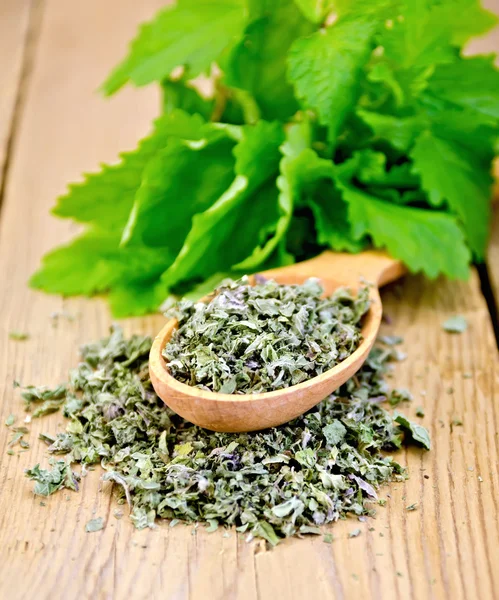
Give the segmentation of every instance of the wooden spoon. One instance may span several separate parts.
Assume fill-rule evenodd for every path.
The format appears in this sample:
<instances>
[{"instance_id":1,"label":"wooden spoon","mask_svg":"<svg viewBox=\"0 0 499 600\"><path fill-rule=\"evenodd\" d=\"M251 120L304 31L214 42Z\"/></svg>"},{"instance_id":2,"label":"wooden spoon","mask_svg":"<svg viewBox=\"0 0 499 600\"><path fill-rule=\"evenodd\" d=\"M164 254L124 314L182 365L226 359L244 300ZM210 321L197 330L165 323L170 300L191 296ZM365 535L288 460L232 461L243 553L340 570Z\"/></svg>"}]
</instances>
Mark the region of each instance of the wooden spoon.
<instances>
[{"instance_id":1,"label":"wooden spoon","mask_svg":"<svg viewBox=\"0 0 499 600\"><path fill-rule=\"evenodd\" d=\"M330 295L337 287L346 286L356 291L363 282L372 282L370 309L363 319L362 330L363 341L354 353L333 368L315 377L291 387L265 393L239 395L210 392L180 382L170 375L162 352L177 325L176 319L169 320L155 339L151 349L149 366L152 383L157 393L170 408L189 421L211 430L229 432L235 432L259 430L284 423L302 414L327 397L351 377L364 363L375 340L381 323L382 309L378 287L397 279L405 273L405 269L400 261L394 260L381 251L366 251L357 255L327 251L313 259L285 267L263 272L264 276L275 280L281 284L300 284L310 277L318 277L321 281L326 295Z\"/></svg>"}]
</instances>

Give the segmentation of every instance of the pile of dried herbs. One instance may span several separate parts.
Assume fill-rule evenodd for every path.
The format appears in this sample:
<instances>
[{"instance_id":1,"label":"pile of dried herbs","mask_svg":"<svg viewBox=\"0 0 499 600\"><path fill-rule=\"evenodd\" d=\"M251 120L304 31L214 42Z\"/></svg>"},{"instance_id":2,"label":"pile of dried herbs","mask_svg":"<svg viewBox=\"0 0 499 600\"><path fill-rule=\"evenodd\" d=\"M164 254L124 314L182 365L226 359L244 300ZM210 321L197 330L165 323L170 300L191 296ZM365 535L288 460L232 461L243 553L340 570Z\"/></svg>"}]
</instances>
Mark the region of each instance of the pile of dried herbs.
<instances>
[{"instance_id":1,"label":"pile of dried herbs","mask_svg":"<svg viewBox=\"0 0 499 600\"><path fill-rule=\"evenodd\" d=\"M56 399L50 399L50 390L30 387L24 394L29 408L33 402L61 406L69 421L65 432L54 437L42 436L52 455L67 454L66 463L52 459L53 470L40 469L38 464L26 475L37 482L34 492L45 496L63 487L76 488L78 478L68 466L74 462L83 464L81 475L86 474L87 466L100 462L105 471L102 479L114 482L119 502L130 504L132 520L138 528L153 527L156 517L206 523L211 531L219 525L232 525L249 537L258 536L275 545L284 536L319 532L318 527L350 514L358 516L371 514L377 499L377 487L393 479L406 477L404 469L390 457L385 456L379 451L399 448L404 435L429 449L429 440L425 429L399 416L400 426L381 406L381 402L395 398L397 404L401 396L389 391L383 376L395 354L393 348L384 345L375 348L362 369L333 396L327 399L310 412L288 424L261 432L232 434L209 432L189 423L167 409L153 391L148 373L149 338L134 336L126 341L120 329L115 328L107 339L82 347L82 363L71 372L64 400L59 386L55 391Z\"/></svg>"},{"instance_id":2,"label":"pile of dried herbs","mask_svg":"<svg viewBox=\"0 0 499 600\"><path fill-rule=\"evenodd\" d=\"M355 351L362 340L360 322L369 307L369 290L364 286L356 297L347 289L341 288L328 298L321 297L324 291L318 279L309 279L302 285L280 285L262 278L254 287L250 285L246 277L238 281L228 280L217 289L209 303L181 300L168 314L177 318L180 325L163 351L172 375L184 383L210 391L241 394L273 391L303 382L333 367Z\"/></svg>"}]
</instances>

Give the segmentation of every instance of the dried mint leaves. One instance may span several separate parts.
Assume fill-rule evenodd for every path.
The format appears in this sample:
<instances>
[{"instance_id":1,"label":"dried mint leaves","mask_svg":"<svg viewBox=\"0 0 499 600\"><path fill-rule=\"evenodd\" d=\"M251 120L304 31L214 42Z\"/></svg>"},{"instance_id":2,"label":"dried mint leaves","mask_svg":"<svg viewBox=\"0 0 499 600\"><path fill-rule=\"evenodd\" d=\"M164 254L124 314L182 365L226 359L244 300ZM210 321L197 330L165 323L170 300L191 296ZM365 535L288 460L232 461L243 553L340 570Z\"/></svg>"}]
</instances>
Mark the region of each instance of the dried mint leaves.
<instances>
[{"instance_id":1,"label":"dried mint leaves","mask_svg":"<svg viewBox=\"0 0 499 600\"><path fill-rule=\"evenodd\" d=\"M113 482L118 502L130 504L132 522L139 528L154 527L158 517L206 524L212 532L218 525L233 526L248 537L262 537L272 544L287 536L318 532L320 526L351 514L358 516L373 514L376 501L376 490L384 483L407 476L404 467L382 452L397 449L402 443L403 431L381 404L392 395L383 377L395 355L392 348L375 347L362 369L337 392L306 414L285 425L260 432L232 434L211 432L187 422L167 408L154 392L148 375L148 354L152 340L138 335L126 340L120 328L114 328L108 338L82 347L82 362L70 372L68 385L55 388L56 397L65 389L63 414L69 420L65 433L42 437L51 455L66 455L66 460L51 458L52 470L41 469L38 465L25 474L36 481L35 494L48 495L64 487L76 490L78 477L71 469L73 462L82 464L81 476L86 475L91 465L100 462L104 470L103 480ZM28 409L33 402L44 402L50 392L45 388L38 395L31 386L25 400Z\"/></svg>"},{"instance_id":2,"label":"dried mint leaves","mask_svg":"<svg viewBox=\"0 0 499 600\"><path fill-rule=\"evenodd\" d=\"M356 297L346 288L337 289L330 297L323 297L324 290L318 279L309 279L302 285L279 285L275 281L262 279L252 287L246 277L238 281L228 280L214 292L213 297L207 303L182 300L167 312L167 316L178 318L179 325L163 352L171 374L181 382L207 390L230 394L258 393L272 391L298 384L330 369L353 353L361 343L361 320L369 307L369 289L362 287Z\"/></svg>"}]
</instances>

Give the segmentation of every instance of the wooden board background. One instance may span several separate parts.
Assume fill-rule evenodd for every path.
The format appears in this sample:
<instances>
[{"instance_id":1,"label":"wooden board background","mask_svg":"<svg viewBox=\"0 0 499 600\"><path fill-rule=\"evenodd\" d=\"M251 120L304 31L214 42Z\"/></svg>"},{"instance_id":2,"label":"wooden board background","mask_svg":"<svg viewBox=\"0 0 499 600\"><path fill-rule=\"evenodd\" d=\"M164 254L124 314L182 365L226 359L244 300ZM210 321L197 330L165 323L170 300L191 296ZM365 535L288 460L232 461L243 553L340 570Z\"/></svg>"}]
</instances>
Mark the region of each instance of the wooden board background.
<instances>
[{"instance_id":1,"label":"wooden board background","mask_svg":"<svg viewBox=\"0 0 499 600\"><path fill-rule=\"evenodd\" d=\"M117 150L133 147L136 139L145 133L160 104L154 90L126 90L107 102L93 92L122 53L138 22L151 16L162 0L87 0L83 3L65 0L0 0L0 158L9 154L0 224L0 598L193 599L356 598L403 599L439 598L481 600L499 598L499 359L488 312L475 271L467 283L409 277L384 292L383 301L393 323L386 330L404 335L408 359L397 366L394 382L415 392L415 403L407 412L413 417L416 405L425 406L424 424L432 431L433 451L403 450L397 458L410 468L411 480L385 490L392 497L375 520L364 524L349 520L333 526L335 541L326 545L321 538L288 540L270 552L260 542L246 543L232 531L229 538L184 526L162 526L153 531L136 531L127 519L113 519L114 504L108 484L101 488L97 472L86 477L79 493L64 492L51 497L41 506L22 470L47 459L43 445L36 440L41 430L53 434L64 425L58 415L32 422L29 451L12 457L5 454L10 437L3 422L10 412L24 418L19 395L11 388L14 378L26 383L59 383L75 363L79 344L104 335L111 321L105 304L98 300L64 300L30 291L25 284L44 252L74 235L75 226L48 216L55 197L84 170L94 169L99 161L114 160ZM463 335L445 334L439 325L453 314L464 314L471 325ZM161 317L124 321L126 330L154 334L163 322ZM499 222L492 240L490 273L499 291ZM106 520L105 530L87 535L84 524L97 515ZM73 322L61 319L55 328L49 315L63 309L77 316ZM18 343L7 338L11 330L29 331L30 340ZM348 532L360 525L362 535L348 540ZM404 507L417 501L418 510L408 513ZM461 427L450 428L454 418L464 421Z\"/></svg>"}]
</instances>

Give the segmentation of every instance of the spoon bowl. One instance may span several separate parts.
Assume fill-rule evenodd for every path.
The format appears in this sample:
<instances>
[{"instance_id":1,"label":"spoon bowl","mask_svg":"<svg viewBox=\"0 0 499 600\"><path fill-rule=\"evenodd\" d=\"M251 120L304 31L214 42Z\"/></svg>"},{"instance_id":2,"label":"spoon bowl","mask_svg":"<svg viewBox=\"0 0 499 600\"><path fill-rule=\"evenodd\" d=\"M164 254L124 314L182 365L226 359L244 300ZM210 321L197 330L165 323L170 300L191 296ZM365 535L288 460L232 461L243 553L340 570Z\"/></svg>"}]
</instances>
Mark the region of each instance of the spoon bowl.
<instances>
[{"instance_id":1,"label":"spoon bowl","mask_svg":"<svg viewBox=\"0 0 499 600\"><path fill-rule=\"evenodd\" d=\"M358 371L366 359L374 343L381 323L382 308L378 287L397 279L406 272L401 262L393 259L382 251L368 251L354 255L327 251L312 259L289 266L266 271L260 274L281 284L301 284L310 277L320 278L325 295L330 295L339 287L348 287L355 291L364 283L370 283L370 307L362 322L362 341L358 348L347 358L328 371L296 385L270 392L253 394L225 394L207 391L180 382L171 375L162 353L177 325L176 319L170 319L156 337L151 348L149 366L152 383L157 394L171 409L187 420L207 429L223 432L236 432L261 430L287 422L309 410L337 389Z\"/></svg>"}]
</instances>

